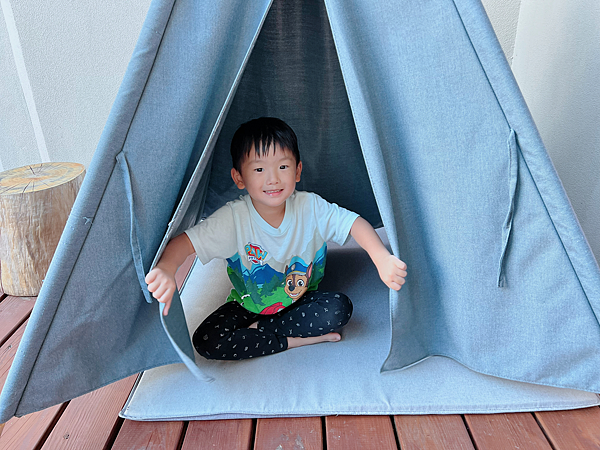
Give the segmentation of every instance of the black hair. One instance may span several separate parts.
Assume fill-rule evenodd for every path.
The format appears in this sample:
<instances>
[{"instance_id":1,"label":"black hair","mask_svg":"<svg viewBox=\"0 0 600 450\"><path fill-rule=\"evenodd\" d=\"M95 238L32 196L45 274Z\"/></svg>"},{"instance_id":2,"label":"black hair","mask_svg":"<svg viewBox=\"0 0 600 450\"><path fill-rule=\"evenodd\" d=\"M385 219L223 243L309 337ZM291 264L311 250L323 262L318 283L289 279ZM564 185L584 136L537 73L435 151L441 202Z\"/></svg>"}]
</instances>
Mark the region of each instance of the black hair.
<instances>
[{"instance_id":1,"label":"black hair","mask_svg":"<svg viewBox=\"0 0 600 450\"><path fill-rule=\"evenodd\" d=\"M296 135L292 129L281 119L270 117L261 117L242 124L237 130L233 136L230 149L231 153L233 167L239 172L241 172L241 166L244 158L248 157L253 147L258 157L267 155L271 147L275 148L277 144L281 149L287 149L291 151L296 161L296 166L300 162L300 158Z\"/></svg>"}]
</instances>

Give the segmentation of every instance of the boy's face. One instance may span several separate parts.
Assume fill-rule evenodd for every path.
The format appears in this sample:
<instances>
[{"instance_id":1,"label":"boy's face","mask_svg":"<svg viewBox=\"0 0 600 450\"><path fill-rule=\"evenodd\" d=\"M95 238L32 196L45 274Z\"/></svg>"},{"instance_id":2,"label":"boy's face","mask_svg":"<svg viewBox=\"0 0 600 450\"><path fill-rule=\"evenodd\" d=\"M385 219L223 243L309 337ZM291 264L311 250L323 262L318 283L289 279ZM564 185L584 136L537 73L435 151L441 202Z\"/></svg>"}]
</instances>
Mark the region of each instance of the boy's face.
<instances>
[{"instance_id":1,"label":"boy's face","mask_svg":"<svg viewBox=\"0 0 600 450\"><path fill-rule=\"evenodd\" d=\"M291 151L278 147L270 148L266 156L259 155L252 149L250 153L243 161L241 167L241 174L234 167L231 171L232 178L239 189L246 189L252 199L257 212L267 214L280 211L288 197L294 192L296 184L300 179L302 168L301 161L296 166L296 161Z\"/></svg>"}]
</instances>

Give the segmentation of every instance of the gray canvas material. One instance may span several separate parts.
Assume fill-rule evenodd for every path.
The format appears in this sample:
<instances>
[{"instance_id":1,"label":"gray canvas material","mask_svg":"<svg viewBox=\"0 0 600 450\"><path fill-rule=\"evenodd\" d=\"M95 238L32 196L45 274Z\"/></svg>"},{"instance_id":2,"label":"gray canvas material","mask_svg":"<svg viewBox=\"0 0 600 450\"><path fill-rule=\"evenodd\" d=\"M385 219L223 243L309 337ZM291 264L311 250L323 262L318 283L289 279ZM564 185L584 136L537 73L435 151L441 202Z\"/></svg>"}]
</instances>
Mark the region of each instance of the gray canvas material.
<instances>
[{"instance_id":1,"label":"gray canvas material","mask_svg":"<svg viewBox=\"0 0 600 450\"><path fill-rule=\"evenodd\" d=\"M127 73L53 261L0 398L1 421L59 403L142 370L183 360L200 380L212 376L196 366L180 301L162 323L158 303L152 302L142 280L168 240L239 193L230 181L227 147L234 129L243 120L270 114L286 120L298 133L305 170L299 189L310 190L363 215L374 225L385 224L392 250L410 266L410 276L400 293L390 293L390 333L384 371L407 367L432 355L447 356L481 373L531 383L600 392L600 328L597 320L600 273L533 123L479 0L433 0L428 2L336 0L316 1L230 1L154 0Z\"/></svg>"},{"instance_id":2,"label":"gray canvas material","mask_svg":"<svg viewBox=\"0 0 600 450\"><path fill-rule=\"evenodd\" d=\"M229 418L288 416L313 416L336 414L463 414L553 410L589 407L600 403L598 395L587 392L522 383L483 375L472 371L448 358L433 357L402 371L379 372L381 362L387 355L390 338L388 292L366 254L352 240L342 248L329 245L327 271L322 287L334 291L342 290L353 300L354 310L352 319L342 331L342 341L299 348L257 360L237 361L209 361L197 355L198 365L216 380L212 383L199 382L183 364L164 366L147 371L142 375L121 412L121 417L133 420L207 420ZM222 261L215 260L204 266L197 260L181 295L191 334L202 320L222 303L231 286Z\"/></svg>"}]
</instances>

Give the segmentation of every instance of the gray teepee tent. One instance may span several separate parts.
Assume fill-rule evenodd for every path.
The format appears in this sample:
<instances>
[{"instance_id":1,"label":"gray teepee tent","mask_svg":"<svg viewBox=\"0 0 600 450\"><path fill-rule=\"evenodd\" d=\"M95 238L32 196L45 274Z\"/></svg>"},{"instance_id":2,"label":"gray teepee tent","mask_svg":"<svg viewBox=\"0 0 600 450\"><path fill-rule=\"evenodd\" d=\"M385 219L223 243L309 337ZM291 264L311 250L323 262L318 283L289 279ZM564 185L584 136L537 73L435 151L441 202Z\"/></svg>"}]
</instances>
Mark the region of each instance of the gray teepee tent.
<instances>
[{"instance_id":1,"label":"gray teepee tent","mask_svg":"<svg viewBox=\"0 0 600 450\"><path fill-rule=\"evenodd\" d=\"M542 143L479 0L390 1L386 0L262 0L244 1L154 0L116 101L42 289L0 399L0 422L61 402L137 372L162 365L184 361L199 378L208 379L196 365L181 305L176 304L162 324L157 303L151 301L142 278L167 240L238 195L230 179L227 148L234 128L247 119L267 115L281 117L297 131L305 170L299 189L313 191L362 215L374 225L385 225L392 250L410 265L410 278L400 293L390 292L390 347L383 371L407 367L432 355L446 355L479 372L518 381L600 392L600 273Z\"/></svg>"}]
</instances>

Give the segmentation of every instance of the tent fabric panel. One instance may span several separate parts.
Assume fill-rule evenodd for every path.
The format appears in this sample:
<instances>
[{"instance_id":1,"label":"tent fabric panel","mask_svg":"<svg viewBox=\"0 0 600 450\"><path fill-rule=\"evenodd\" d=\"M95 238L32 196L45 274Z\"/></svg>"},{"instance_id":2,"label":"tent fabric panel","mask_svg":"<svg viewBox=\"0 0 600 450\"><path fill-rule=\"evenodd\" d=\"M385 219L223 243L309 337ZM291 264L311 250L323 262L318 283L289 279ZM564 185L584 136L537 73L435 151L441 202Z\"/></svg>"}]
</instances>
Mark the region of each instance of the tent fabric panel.
<instances>
[{"instance_id":1,"label":"tent fabric panel","mask_svg":"<svg viewBox=\"0 0 600 450\"><path fill-rule=\"evenodd\" d=\"M121 149L153 63L158 48L174 1L155 1L149 10L124 78L104 129L95 156L90 165L54 255L39 295L0 397L0 422L4 422L14 415L27 413L30 411L18 412L17 408L29 379L47 331L51 325L73 268L79 259L81 249L96 216L96 212L115 164L114 158ZM41 404L52 403L52 400L44 400ZM36 410L45 407L36 404Z\"/></svg>"},{"instance_id":2,"label":"tent fabric panel","mask_svg":"<svg viewBox=\"0 0 600 450\"><path fill-rule=\"evenodd\" d=\"M124 191L124 182L120 170L116 170L106 187L105 200L100 203L96 218L110 218L110 226L98 226L102 221L97 219L81 249L80 259L73 270L51 324L43 339L41 350L23 392L17 413L26 414L37 405L49 406L69 399L144 369L164 364L165 360L172 363L180 361L160 326L157 303L147 304L141 292L131 254L129 206ZM110 268L102 266L102 260L110 256ZM108 271L111 279L104 277Z\"/></svg>"},{"instance_id":3,"label":"tent fabric panel","mask_svg":"<svg viewBox=\"0 0 600 450\"><path fill-rule=\"evenodd\" d=\"M596 392L599 387L597 372L599 360L600 329L559 238L525 162L519 151L519 166L512 234L507 251L506 277L508 281L505 287L497 288L496 296L490 287L472 284L467 295L455 287L443 292L443 298L459 299L460 305L444 305L442 324L447 331L447 338L433 342L431 353L451 356L473 369L485 374L551 386L568 387Z\"/></svg>"},{"instance_id":4,"label":"tent fabric panel","mask_svg":"<svg viewBox=\"0 0 600 450\"><path fill-rule=\"evenodd\" d=\"M371 166L369 170L392 248L409 266L409 279L396 300L392 292L391 305L394 328L391 356L397 361L392 365L389 358L384 368L408 366L429 355L427 340L419 330L431 327L430 314L436 312L440 299L439 284L470 268L471 261L459 258L456 270L443 261L454 261L461 248L470 247L472 236L465 232L465 225L473 221L478 211L486 211L484 223L479 224L477 235L488 235L492 249L480 249L478 258L486 258L485 267L496 270L500 253L501 230L495 226L504 221L508 205L508 189L505 196L478 195L492 186L507 186L506 142L510 131L497 107L493 106L495 99L485 79L467 63L475 58L460 24L442 1L416 5L399 2L371 8L360 2L348 3L328 1L327 5L342 67L365 158ZM493 105L485 110L479 107L480 102ZM383 51L378 51L388 42L394 43ZM441 328L432 331L438 335L445 332ZM499 142L504 153L497 156Z\"/></svg>"},{"instance_id":5,"label":"tent fabric panel","mask_svg":"<svg viewBox=\"0 0 600 450\"><path fill-rule=\"evenodd\" d=\"M554 171L542 145L524 150L520 130L536 133L521 96L510 99L513 108L522 112L509 123L475 49L457 10L446 1L419 3L403 2L372 4L326 1L358 133L390 241L409 265L409 277L397 300L392 297L392 348L383 370L403 369L430 355L450 356L474 370L509 379L598 392L597 372L600 343L597 322L556 231L563 216L572 219L572 212L557 179L538 186L528 170L531 163L553 175ZM477 36L478 47L491 47L494 55L503 55L493 32ZM504 59L494 67L494 75L506 85L515 81ZM481 10L479 1L463 2L461 12ZM558 217L549 218L544 202L554 202L559 210ZM549 278L558 267L564 273L560 288ZM557 311L568 311L571 315L557 331ZM506 276L506 287L498 287L499 267ZM596 270L594 259L586 261L586 270ZM489 27L489 21L478 18L477 27ZM390 222L396 222L396 237L390 229ZM585 339L571 339L579 333L585 335ZM394 186L388 196L385 185ZM536 361L522 366L522 360ZM530 155L526 162L520 153ZM499 334L504 345L497 345Z\"/></svg>"},{"instance_id":6,"label":"tent fabric panel","mask_svg":"<svg viewBox=\"0 0 600 450\"><path fill-rule=\"evenodd\" d=\"M551 217L566 251L597 318L600 318L600 270L581 228L557 173L546 151L532 117L497 40L485 11L481 3L468 0L453 0L481 64L492 86L508 122L515 130L520 142L523 156L544 201L544 205Z\"/></svg>"}]
</instances>

